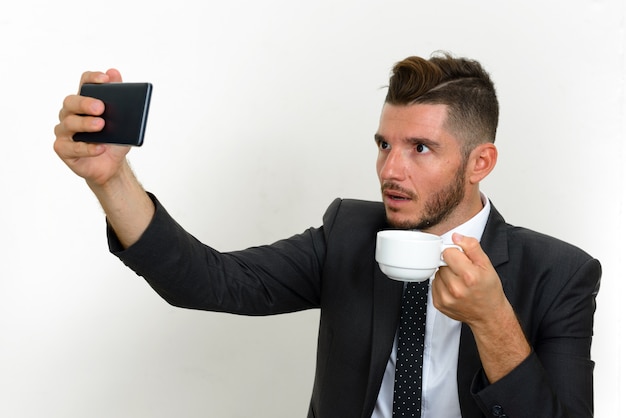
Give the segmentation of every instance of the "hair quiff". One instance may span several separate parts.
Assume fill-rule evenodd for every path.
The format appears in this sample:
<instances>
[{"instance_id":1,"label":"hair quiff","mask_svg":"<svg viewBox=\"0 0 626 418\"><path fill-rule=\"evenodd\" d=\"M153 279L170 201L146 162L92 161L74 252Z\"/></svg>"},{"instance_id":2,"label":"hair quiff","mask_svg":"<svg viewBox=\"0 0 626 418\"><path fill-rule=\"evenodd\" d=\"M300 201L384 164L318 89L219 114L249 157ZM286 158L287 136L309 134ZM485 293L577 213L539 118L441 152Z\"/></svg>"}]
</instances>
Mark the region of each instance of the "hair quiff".
<instances>
[{"instance_id":1,"label":"hair quiff","mask_svg":"<svg viewBox=\"0 0 626 418\"><path fill-rule=\"evenodd\" d=\"M456 58L447 53L437 53L427 59L415 56L409 57L397 63L393 68L385 102L394 105L431 104L442 104L448 106L448 117L445 126L461 140L464 153L468 155L474 147L481 143L494 142L498 123L499 107L494 85L489 76L479 62L465 58Z\"/></svg>"}]
</instances>

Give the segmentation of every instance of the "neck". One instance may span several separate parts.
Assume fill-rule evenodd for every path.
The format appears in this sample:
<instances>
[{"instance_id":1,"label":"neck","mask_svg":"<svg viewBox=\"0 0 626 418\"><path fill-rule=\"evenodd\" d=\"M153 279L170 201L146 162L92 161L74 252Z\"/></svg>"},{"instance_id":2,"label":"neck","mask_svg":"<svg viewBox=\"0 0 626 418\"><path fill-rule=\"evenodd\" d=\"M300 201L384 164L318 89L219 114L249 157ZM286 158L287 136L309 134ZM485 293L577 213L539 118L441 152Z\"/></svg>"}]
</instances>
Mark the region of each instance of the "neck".
<instances>
[{"instance_id":1,"label":"neck","mask_svg":"<svg viewBox=\"0 0 626 418\"><path fill-rule=\"evenodd\" d=\"M474 217L483 209L484 205L480 191L477 188L476 192L467 194L465 199L441 222L428 229L424 229L423 231L437 235L442 235L465 223Z\"/></svg>"}]
</instances>

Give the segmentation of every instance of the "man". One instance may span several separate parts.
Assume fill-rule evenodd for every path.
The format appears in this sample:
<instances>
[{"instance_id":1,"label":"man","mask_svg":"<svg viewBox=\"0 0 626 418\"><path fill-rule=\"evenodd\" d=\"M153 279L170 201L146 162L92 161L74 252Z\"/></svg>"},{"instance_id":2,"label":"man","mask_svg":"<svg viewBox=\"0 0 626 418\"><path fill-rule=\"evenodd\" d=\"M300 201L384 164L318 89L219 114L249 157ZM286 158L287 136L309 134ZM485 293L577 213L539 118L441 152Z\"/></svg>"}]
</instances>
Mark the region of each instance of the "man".
<instances>
[{"instance_id":1,"label":"man","mask_svg":"<svg viewBox=\"0 0 626 418\"><path fill-rule=\"evenodd\" d=\"M595 301L601 273L600 263L572 245L507 223L479 189L480 182L493 170L498 156L494 143L498 118L498 103L491 78L477 61L438 54L427 60L412 56L395 65L375 138L379 151L377 167L384 203L336 199L324 215L323 226L266 246L222 254L198 242L172 219L154 196L145 192L126 163L127 147L73 142L75 132L101 130L103 102L74 95L66 97L56 128L55 151L75 173L84 178L106 211L110 250L146 280L167 301L176 306L253 315L265 315L315 308L321 308L316 374L308 417L388 417L393 416L454 417L589 417L593 415L593 363L590 358ZM448 249L443 255L448 267L439 268L428 289L423 360L417 404L400 411L395 384L398 331L405 285L385 277L374 261L376 231L387 228L417 229L442 236L464 250ZM101 73L84 73L81 82L102 83L122 80L116 69Z\"/></svg>"}]
</instances>

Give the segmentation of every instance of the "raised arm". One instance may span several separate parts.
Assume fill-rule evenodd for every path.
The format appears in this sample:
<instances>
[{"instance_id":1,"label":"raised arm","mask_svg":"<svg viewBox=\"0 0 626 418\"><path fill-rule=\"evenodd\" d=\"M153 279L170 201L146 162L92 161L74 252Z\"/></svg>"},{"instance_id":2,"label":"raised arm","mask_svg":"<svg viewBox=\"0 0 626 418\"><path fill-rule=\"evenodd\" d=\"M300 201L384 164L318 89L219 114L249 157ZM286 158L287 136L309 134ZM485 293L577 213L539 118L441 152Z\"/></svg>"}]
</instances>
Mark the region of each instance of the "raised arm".
<instances>
[{"instance_id":1,"label":"raised arm","mask_svg":"<svg viewBox=\"0 0 626 418\"><path fill-rule=\"evenodd\" d=\"M77 132L93 132L102 130L105 122L100 116L104 111L104 103L97 99L75 95L68 95L59 114L59 123L55 128L54 150L58 155L73 172L84 179L101 204L111 225L123 246L129 247L139 239L152 219L154 212L154 205L133 173L126 158L131 147L115 145L82 143L72 139ZM122 78L117 70L112 69L105 72L84 72L79 84L92 83L122 82Z\"/></svg>"}]
</instances>

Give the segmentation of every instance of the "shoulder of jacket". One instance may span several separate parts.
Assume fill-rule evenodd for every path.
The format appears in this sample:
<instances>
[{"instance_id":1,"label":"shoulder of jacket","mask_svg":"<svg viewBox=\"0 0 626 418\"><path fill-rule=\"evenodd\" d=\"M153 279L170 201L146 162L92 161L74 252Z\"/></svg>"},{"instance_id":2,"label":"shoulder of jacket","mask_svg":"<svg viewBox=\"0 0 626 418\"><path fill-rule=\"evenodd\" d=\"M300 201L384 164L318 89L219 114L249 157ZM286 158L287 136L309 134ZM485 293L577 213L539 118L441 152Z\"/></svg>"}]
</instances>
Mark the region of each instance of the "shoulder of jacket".
<instances>
[{"instance_id":1,"label":"shoulder of jacket","mask_svg":"<svg viewBox=\"0 0 626 418\"><path fill-rule=\"evenodd\" d=\"M325 229L341 228L342 230L357 229L378 230L386 227L386 222L385 209L382 202L378 202L354 199L345 199L337 198L331 204L324 215L323 221Z\"/></svg>"}]
</instances>

